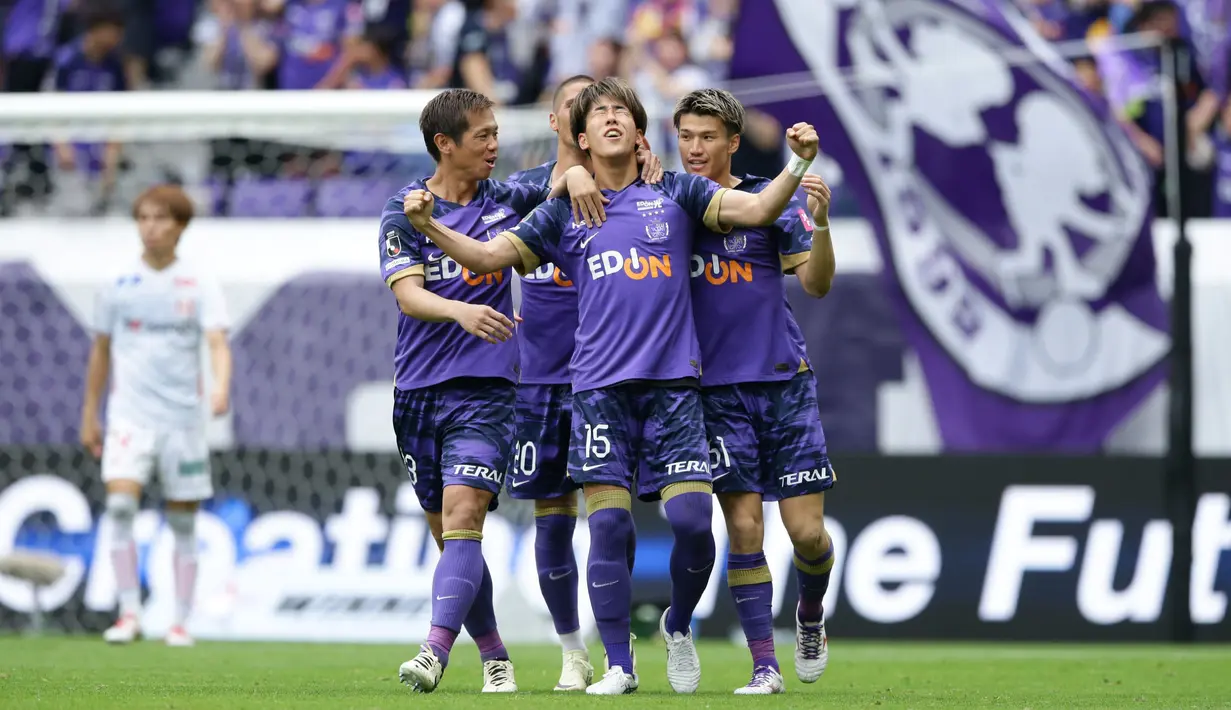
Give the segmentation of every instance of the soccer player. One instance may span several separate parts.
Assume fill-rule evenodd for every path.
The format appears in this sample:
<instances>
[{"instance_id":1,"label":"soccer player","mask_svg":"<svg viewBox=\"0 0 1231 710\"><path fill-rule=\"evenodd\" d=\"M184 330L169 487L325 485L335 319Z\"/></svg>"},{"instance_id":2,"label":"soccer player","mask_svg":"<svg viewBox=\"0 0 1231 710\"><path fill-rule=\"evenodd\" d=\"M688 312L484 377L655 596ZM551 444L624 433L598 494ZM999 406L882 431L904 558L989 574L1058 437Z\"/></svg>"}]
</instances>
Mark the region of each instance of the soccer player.
<instances>
[{"instance_id":1,"label":"soccer player","mask_svg":"<svg viewBox=\"0 0 1231 710\"><path fill-rule=\"evenodd\" d=\"M215 417L228 411L232 365L227 338L228 317L218 284L198 266L177 257L177 246L194 213L191 200L178 186L164 185L151 188L137 198L132 208L143 247L141 258L126 269L101 292L97 302L94 341L88 361L80 437L90 454L102 458L102 474L107 494L104 510L112 529L112 555L120 606L119 620L103 634L107 643L124 644L134 641L140 633L141 594L133 526L142 491L154 469L159 473L166 505L165 519L174 536L175 617L165 641L170 646L190 646L194 643L186 629L193 598L197 568L196 514L200 502L213 496L201 394L201 342L207 342L212 369L210 410ZM111 380L105 441L97 413L109 375Z\"/></svg>"},{"instance_id":2,"label":"soccer player","mask_svg":"<svg viewBox=\"0 0 1231 710\"><path fill-rule=\"evenodd\" d=\"M514 435L513 407L518 365L517 343L512 341L510 270L469 271L440 251L429 238L409 224L403 213L403 195L418 190L440 195L434 212L441 221L480 239L492 239L548 197L548 189L489 180L498 155L497 125L489 98L467 89L441 92L425 105L419 122L427 148L438 165L433 176L412 183L389 201L382 216L379 241L381 272L396 297L401 312L395 349L396 380L393 419L399 449L441 552L433 580L432 628L418 655L400 667L399 677L416 691L430 692L438 686L463 623L480 648L484 671L484 692L516 692L513 668L497 631L490 575L480 549L486 512L493 510L509 463ZM590 200L599 199L592 180L581 168L570 172L591 185ZM573 198L583 200L586 190L574 189Z\"/></svg>"},{"instance_id":3,"label":"soccer player","mask_svg":"<svg viewBox=\"0 0 1231 710\"><path fill-rule=\"evenodd\" d=\"M691 272L694 313L704 370L701 377L703 407L709 436L714 487L729 531L728 584L754 661L752 680L735 694L774 694L785 690L773 644L772 580L763 549L762 500L776 500L793 546L798 582L796 673L803 683L815 682L826 667L828 652L821 605L834 561L832 546L824 526L824 494L837 480L829 461L817 403L815 379L809 365L804 339L785 297L783 274L794 273L809 296L824 297L833 282L835 264L828 222L829 190L817 175L808 175L802 180L812 216L796 198L771 226L721 233L703 228L695 241ZM734 191L752 195L769 188L769 179L731 175L731 156L738 150L746 116L741 103L727 90L703 89L689 93L678 102L674 112L680 156L688 171Z\"/></svg>"},{"instance_id":4,"label":"soccer player","mask_svg":"<svg viewBox=\"0 0 1231 710\"><path fill-rule=\"evenodd\" d=\"M562 672L555 691L584 691L594 676L582 635L578 611L578 570L572 542L577 518L576 492L581 486L566 475L572 395L568 365L573 352L577 318L577 297L575 283L556 266L547 262L521 278L521 323L518 328L521 368L515 408L518 447L514 467L505 487L512 498L535 500L535 557L540 588L563 648ZM595 82L590 76L578 75L564 80L554 92L549 124L558 137L557 159L510 176L510 181L546 186L576 165L590 171L589 157L579 149L568 125L568 112L581 89ZM644 148L638 160L643 161L642 177L653 184L662 180L661 163ZM633 548L630 544L629 564L631 569Z\"/></svg>"},{"instance_id":5,"label":"soccer player","mask_svg":"<svg viewBox=\"0 0 1231 710\"><path fill-rule=\"evenodd\" d=\"M638 96L623 80L609 78L582 89L570 112L570 125L581 149L589 153L598 185L609 200L606 222L594 229L572 219L565 201L550 200L513 229L490 241L467 239L433 217L434 199L426 190L407 193L404 206L409 220L447 253L477 272L516 266L523 273L533 272L541 262L552 261L577 280L579 308L576 344L570 365L574 395L568 475L583 485L592 537L588 563L589 594L610 667L601 680L587 688L587 694L612 695L634 692L639 683L632 669L629 640L631 585L626 549L633 533L631 492L646 501L662 499L675 539L670 565L672 581L671 605L659 622L668 650L667 677L675 692L694 693L700 681L700 665L690 629L692 613L706 586L714 560L711 482L698 382L700 366L686 266L691 256L693 220L712 226L770 224L783 212L816 152L817 137L813 127L800 123L787 130L788 141L798 155L776 180L757 194L728 190L697 176L667 173L661 186L646 186L639 178L634 152L648 121Z\"/></svg>"}]
</instances>

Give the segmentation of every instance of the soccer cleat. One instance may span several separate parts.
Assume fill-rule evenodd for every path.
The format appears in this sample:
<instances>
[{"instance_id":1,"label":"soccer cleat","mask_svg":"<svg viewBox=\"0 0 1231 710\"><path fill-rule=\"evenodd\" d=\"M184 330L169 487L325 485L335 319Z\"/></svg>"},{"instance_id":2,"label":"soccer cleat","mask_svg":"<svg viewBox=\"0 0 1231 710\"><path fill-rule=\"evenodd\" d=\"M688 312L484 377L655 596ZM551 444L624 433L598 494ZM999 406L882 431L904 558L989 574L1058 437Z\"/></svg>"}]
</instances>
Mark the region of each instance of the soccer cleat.
<instances>
[{"instance_id":1,"label":"soccer cleat","mask_svg":"<svg viewBox=\"0 0 1231 710\"><path fill-rule=\"evenodd\" d=\"M784 679L778 670L769 666L762 666L755 669L750 682L745 686L735 689L734 694L739 695L759 695L780 694L785 692Z\"/></svg>"},{"instance_id":2,"label":"soccer cleat","mask_svg":"<svg viewBox=\"0 0 1231 710\"><path fill-rule=\"evenodd\" d=\"M608 669L600 681L586 688L586 694L591 695L617 695L630 694L637 690L639 683L637 675L625 673L620 667Z\"/></svg>"},{"instance_id":3,"label":"soccer cleat","mask_svg":"<svg viewBox=\"0 0 1231 710\"><path fill-rule=\"evenodd\" d=\"M166 645L170 647L190 647L195 645L195 641L187 632L184 627L180 625L176 625L169 630L165 640Z\"/></svg>"},{"instance_id":4,"label":"soccer cleat","mask_svg":"<svg viewBox=\"0 0 1231 710\"><path fill-rule=\"evenodd\" d=\"M689 694L696 692L701 678L701 667L691 630L686 634L668 633L664 625L669 611L669 607L660 618L660 631L667 648L667 678L672 688L676 693Z\"/></svg>"},{"instance_id":5,"label":"soccer cleat","mask_svg":"<svg viewBox=\"0 0 1231 710\"><path fill-rule=\"evenodd\" d=\"M514 670L512 662L507 660L490 660L483 663L484 684L481 693L512 693L518 690L514 676Z\"/></svg>"},{"instance_id":6,"label":"soccer cleat","mask_svg":"<svg viewBox=\"0 0 1231 710\"><path fill-rule=\"evenodd\" d=\"M136 640L140 633L139 623L136 616L131 614L125 614L118 619L115 624L106 630L103 635L105 642L109 644L129 644Z\"/></svg>"},{"instance_id":7,"label":"soccer cleat","mask_svg":"<svg viewBox=\"0 0 1231 710\"><path fill-rule=\"evenodd\" d=\"M589 663L587 652L583 650L569 650L563 652L563 664L560 678L554 690L563 692L584 690L593 681L594 671L593 666Z\"/></svg>"},{"instance_id":8,"label":"soccer cleat","mask_svg":"<svg viewBox=\"0 0 1231 710\"><path fill-rule=\"evenodd\" d=\"M795 659L796 675L801 682L808 683L814 683L820 678L827 666L828 656L827 637L823 621L812 623L803 622L797 618L797 626Z\"/></svg>"},{"instance_id":9,"label":"soccer cleat","mask_svg":"<svg viewBox=\"0 0 1231 710\"><path fill-rule=\"evenodd\" d=\"M429 693L435 690L441 679L444 669L435 654L428 646L424 645L417 656L402 664L399 670L399 676L402 682L408 686L414 692Z\"/></svg>"},{"instance_id":10,"label":"soccer cleat","mask_svg":"<svg viewBox=\"0 0 1231 710\"><path fill-rule=\"evenodd\" d=\"M637 674L637 657L635 651L635 642L637 638L636 635L630 632L630 659L633 667L632 669L632 673L635 677ZM604 674L610 669L609 660L605 649L604 652L604 663L603 661Z\"/></svg>"}]
</instances>

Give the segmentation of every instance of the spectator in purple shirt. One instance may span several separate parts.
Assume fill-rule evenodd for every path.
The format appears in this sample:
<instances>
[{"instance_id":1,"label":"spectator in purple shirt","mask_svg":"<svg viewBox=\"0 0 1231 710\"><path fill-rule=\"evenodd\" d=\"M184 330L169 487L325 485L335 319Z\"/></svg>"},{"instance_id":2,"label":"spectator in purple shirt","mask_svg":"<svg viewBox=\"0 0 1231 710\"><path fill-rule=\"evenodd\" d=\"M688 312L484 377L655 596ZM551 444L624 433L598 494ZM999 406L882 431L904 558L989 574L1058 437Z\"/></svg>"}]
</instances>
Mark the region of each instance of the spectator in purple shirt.
<instances>
[{"instance_id":1,"label":"spectator in purple shirt","mask_svg":"<svg viewBox=\"0 0 1231 710\"><path fill-rule=\"evenodd\" d=\"M203 29L203 53L206 63L216 74L218 88L226 90L247 90L261 87L266 74L274 68L278 60L278 50L272 39L272 27L269 22L257 16L256 0L214 0L214 22Z\"/></svg>"},{"instance_id":2,"label":"spectator in purple shirt","mask_svg":"<svg viewBox=\"0 0 1231 710\"><path fill-rule=\"evenodd\" d=\"M368 28L352 50L353 58L350 75L346 82L347 88L354 89L388 90L408 88L405 73L396 60L396 49L400 39L390 28L384 25L373 25Z\"/></svg>"},{"instance_id":3,"label":"spectator in purple shirt","mask_svg":"<svg viewBox=\"0 0 1231 710\"><path fill-rule=\"evenodd\" d=\"M56 91L67 92L124 91L128 88L122 56L119 50L124 36L124 15L109 9L91 9L83 13L81 19L85 30L79 39L61 48L55 57L54 86ZM98 178L98 188L92 209L96 212L105 207L115 183L119 167L121 146L112 142L101 145L78 145L59 143L54 146L58 165L63 173L78 173L87 178Z\"/></svg>"},{"instance_id":4,"label":"spectator in purple shirt","mask_svg":"<svg viewBox=\"0 0 1231 710\"><path fill-rule=\"evenodd\" d=\"M175 81L192 47L192 31L196 18L198 0L126 0L125 49L127 75L130 86L140 88L150 81L160 85ZM87 6L90 0L84 0L80 6Z\"/></svg>"},{"instance_id":5,"label":"spectator in purple shirt","mask_svg":"<svg viewBox=\"0 0 1231 710\"><path fill-rule=\"evenodd\" d=\"M454 88L467 88L489 97L498 104L512 102L519 94L520 72L511 55L507 31L510 24L516 18L517 8L512 0L465 0L467 12L458 40L456 58L450 86Z\"/></svg>"},{"instance_id":6,"label":"spectator in purple shirt","mask_svg":"<svg viewBox=\"0 0 1231 710\"><path fill-rule=\"evenodd\" d=\"M272 13L282 12L277 34L279 47L278 88L297 90L318 88L342 56L345 43L362 32L363 9L351 0L265 0L265 10Z\"/></svg>"}]
</instances>

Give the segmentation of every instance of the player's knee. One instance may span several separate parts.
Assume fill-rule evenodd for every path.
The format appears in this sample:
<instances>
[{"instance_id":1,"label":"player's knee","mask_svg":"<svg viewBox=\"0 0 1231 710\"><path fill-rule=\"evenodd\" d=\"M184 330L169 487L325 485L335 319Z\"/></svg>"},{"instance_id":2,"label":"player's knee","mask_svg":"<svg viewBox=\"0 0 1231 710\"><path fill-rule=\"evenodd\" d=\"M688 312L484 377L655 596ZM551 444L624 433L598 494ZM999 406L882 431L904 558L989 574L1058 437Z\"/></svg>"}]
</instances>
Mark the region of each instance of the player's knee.
<instances>
[{"instance_id":1,"label":"player's knee","mask_svg":"<svg viewBox=\"0 0 1231 710\"><path fill-rule=\"evenodd\" d=\"M794 521L786 526L788 534L796 551L808 558L815 558L821 556L828 550L829 540L824 527L823 519L817 518L812 520Z\"/></svg>"},{"instance_id":2,"label":"player's knee","mask_svg":"<svg viewBox=\"0 0 1231 710\"><path fill-rule=\"evenodd\" d=\"M128 493L109 493L106 498L105 509L107 515L115 524L131 526L133 520L139 508L139 503L136 497Z\"/></svg>"},{"instance_id":3,"label":"player's knee","mask_svg":"<svg viewBox=\"0 0 1231 710\"><path fill-rule=\"evenodd\" d=\"M713 498L711 484L704 482L682 482L666 486L661 492L668 520L676 540L712 538Z\"/></svg>"},{"instance_id":4,"label":"player's knee","mask_svg":"<svg viewBox=\"0 0 1231 710\"><path fill-rule=\"evenodd\" d=\"M491 496L487 491L463 486L447 486L442 515L444 529L464 529L481 530Z\"/></svg>"},{"instance_id":5,"label":"player's knee","mask_svg":"<svg viewBox=\"0 0 1231 710\"><path fill-rule=\"evenodd\" d=\"M634 525L631 512L631 494L625 489L609 489L588 495L586 499L592 551L609 550L612 555L623 555L628 542L634 534Z\"/></svg>"},{"instance_id":6,"label":"player's knee","mask_svg":"<svg viewBox=\"0 0 1231 710\"><path fill-rule=\"evenodd\" d=\"M762 517L747 511L740 510L729 513L726 521L731 551L738 554L746 554L759 551L763 548L764 526Z\"/></svg>"},{"instance_id":7,"label":"player's knee","mask_svg":"<svg viewBox=\"0 0 1231 710\"><path fill-rule=\"evenodd\" d=\"M168 510L165 514L165 521L175 537L191 537L195 535L196 513L182 510Z\"/></svg>"}]
</instances>

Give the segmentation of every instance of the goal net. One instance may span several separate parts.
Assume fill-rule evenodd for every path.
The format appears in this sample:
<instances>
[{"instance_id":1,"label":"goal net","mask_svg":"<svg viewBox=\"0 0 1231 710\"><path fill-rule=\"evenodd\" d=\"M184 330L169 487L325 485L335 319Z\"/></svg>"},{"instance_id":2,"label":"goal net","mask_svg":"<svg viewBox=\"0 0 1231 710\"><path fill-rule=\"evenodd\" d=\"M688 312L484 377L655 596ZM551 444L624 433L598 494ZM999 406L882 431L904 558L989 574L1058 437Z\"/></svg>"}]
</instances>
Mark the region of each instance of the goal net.
<instances>
[{"instance_id":1,"label":"goal net","mask_svg":"<svg viewBox=\"0 0 1231 710\"><path fill-rule=\"evenodd\" d=\"M211 92L8 94L0 111L0 143L4 156L4 208L8 214L68 217L126 212L134 196L154 182L181 183L194 198L202 216L272 218L377 216L385 200L412 179L433 172L418 124L419 113L435 91L264 92ZM498 110L501 144L497 177L544 162L554 156L555 135L550 131L543 107ZM116 154L114 179L107 179L108 147Z\"/></svg>"}]
</instances>

